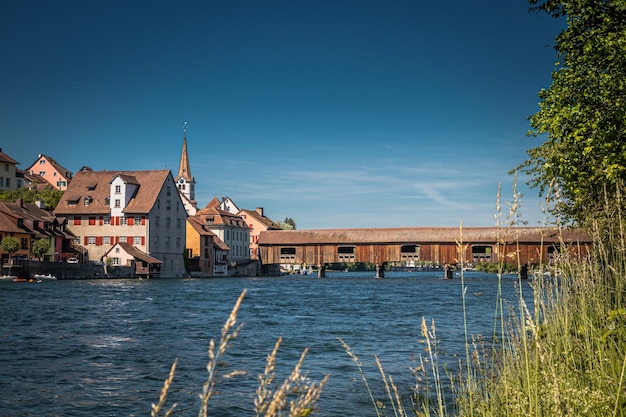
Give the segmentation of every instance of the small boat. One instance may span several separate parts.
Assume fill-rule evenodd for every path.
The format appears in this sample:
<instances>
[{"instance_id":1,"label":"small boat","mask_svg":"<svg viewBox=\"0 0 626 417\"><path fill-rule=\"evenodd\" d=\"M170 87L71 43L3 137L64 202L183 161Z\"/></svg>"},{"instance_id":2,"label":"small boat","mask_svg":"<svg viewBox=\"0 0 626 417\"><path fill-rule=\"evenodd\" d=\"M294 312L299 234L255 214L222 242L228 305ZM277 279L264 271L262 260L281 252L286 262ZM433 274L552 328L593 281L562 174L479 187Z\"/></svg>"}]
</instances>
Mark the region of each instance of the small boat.
<instances>
[{"instance_id":1,"label":"small boat","mask_svg":"<svg viewBox=\"0 0 626 417\"><path fill-rule=\"evenodd\" d=\"M54 275L50 274L45 275L43 274L34 274L33 277L34 279L39 280L57 280L57 279Z\"/></svg>"}]
</instances>

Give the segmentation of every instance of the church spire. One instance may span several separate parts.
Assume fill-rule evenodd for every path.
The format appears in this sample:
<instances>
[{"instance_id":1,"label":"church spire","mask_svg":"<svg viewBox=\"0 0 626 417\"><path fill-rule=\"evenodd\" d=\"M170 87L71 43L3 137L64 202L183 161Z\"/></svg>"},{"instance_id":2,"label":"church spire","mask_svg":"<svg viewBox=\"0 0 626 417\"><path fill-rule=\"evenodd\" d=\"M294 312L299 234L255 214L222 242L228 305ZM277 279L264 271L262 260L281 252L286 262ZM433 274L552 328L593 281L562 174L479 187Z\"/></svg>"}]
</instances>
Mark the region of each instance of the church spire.
<instances>
[{"instance_id":1,"label":"church spire","mask_svg":"<svg viewBox=\"0 0 626 417\"><path fill-rule=\"evenodd\" d=\"M175 180L179 190L188 200L195 201L195 180L191 173L188 155L186 134L187 128L187 121L184 124L184 136L178 174Z\"/></svg>"},{"instance_id":2,"label":"church spire","mask_svg":"<svg viewBox=\"0 0 626 417\"><path fill-rule=\"evenodd\" d=\"M178 173L177 180L181 178L185 179L188 182L194 182L194 180L190 170L188 155L186 134L187 128L187 121L184 124L184 137L183 144Z\"/></svg>"}]
</instances>

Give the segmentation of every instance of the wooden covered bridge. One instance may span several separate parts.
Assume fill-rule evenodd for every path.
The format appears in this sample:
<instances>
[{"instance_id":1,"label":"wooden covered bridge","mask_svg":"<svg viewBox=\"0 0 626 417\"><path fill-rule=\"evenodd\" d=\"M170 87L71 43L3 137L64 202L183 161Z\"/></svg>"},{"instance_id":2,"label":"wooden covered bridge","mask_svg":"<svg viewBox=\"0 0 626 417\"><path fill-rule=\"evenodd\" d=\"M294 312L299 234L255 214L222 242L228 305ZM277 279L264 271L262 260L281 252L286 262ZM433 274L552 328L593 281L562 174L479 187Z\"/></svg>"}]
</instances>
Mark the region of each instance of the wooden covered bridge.
<instances>
[{"instance_id":1,"label":"wooden covered bridge","mask_svg":"<svg viewBox=\"0 0 626 417\"><path fill-rule=\"evenodd\" d=\"M481 227L410 227L402 228L334 229L264 231L260 233L259 242L260 259L264 265L281 264L302 264L317 265L319 276L324 276L326 265L332 263L354 263L359 262L376 264L376 277L383 277L386 263L393 262L417 264L427 262L437 265L486 262L501 262L515 264L527 264L549 264L557 253L564 250L586 253L591 242L590 237L581 230L538 227L513 227L509 228Z\"/></svg>"}]
</instances>

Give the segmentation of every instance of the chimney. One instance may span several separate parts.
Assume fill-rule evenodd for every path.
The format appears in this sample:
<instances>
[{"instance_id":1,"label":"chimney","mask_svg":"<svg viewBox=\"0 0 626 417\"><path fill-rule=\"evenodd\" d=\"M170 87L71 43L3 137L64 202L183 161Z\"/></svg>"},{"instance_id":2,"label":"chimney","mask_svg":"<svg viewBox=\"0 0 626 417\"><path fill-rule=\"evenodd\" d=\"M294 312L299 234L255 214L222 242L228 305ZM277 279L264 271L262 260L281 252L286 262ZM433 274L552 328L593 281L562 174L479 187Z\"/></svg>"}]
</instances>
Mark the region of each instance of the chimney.
<instances>
[{"instance_id":1,"label":"chimney","mask_svg":"<svg viewBox=\"0 0 626 417\"><path fill-rule=\"evenodd\" d=\"M264 217L264 211L263 207L258 207L257 206L256 211L260 216Z\"/></svg>"}]
</instances>

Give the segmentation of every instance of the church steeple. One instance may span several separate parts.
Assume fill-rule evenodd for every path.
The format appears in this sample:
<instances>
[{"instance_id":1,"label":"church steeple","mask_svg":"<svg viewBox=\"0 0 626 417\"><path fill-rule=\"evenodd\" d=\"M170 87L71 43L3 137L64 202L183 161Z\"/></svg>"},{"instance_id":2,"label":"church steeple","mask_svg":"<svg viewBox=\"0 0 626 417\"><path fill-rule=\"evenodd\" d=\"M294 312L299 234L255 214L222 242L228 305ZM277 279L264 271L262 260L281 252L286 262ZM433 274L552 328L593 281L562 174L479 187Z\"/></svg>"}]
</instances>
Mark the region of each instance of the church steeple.
<instances>
[{"instance_id":1,"label":"church steeple","mask_svg":"<svg viewBox=\"0 0 626 417\"><path fill-rule=\"evenodd\" d=\"M188 155L186 134L187 128L187 121L184 124L184 136L179 168L178 174L175 180L180 193L190 201L195 202L195 179L191 173Z\"/></svg>"}]
</instances>

